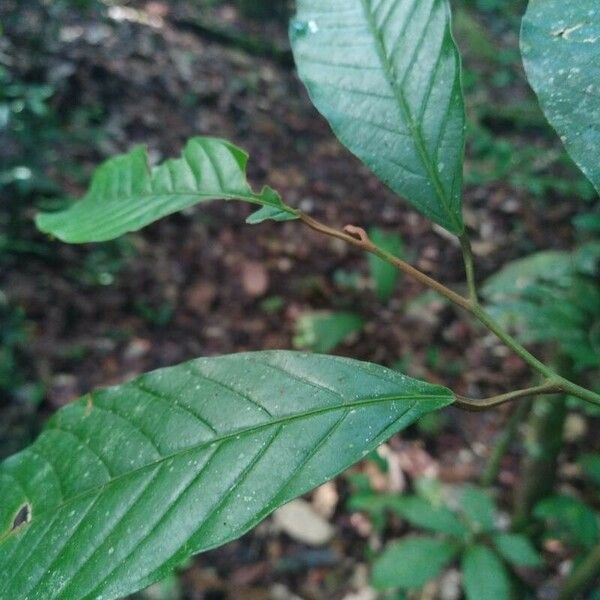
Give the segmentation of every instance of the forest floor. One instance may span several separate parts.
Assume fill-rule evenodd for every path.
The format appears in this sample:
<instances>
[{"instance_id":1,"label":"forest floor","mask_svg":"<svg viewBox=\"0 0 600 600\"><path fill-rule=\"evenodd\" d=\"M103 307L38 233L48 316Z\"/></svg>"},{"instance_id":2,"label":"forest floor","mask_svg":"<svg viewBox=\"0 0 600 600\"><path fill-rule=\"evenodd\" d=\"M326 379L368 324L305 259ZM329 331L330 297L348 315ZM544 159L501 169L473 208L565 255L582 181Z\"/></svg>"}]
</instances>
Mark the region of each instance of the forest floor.
<instances>
[{"instance_id":1,"label":"forest floor","mask_svg":"<svg viewBox=\"0 0 600 600\"><path fill-rule=\"evenodd\" d=\"M176 214L118 242L80 247L51 242L33 230L28 220L35 211L30 201L20 233L36 250L3 257L0 283L7 304L23 310L23 341L16 345L15 359L27 382L42 386L38 403L19 390L0 400L0 455L5 456L27 444L49 413L90 389L121 382L139 373L194 358L250 350L292 347L298 317L314 310L351 310L364 316L365 328L337 347L335 353L400 367L409 375L444 384L462 394L481 398L531 383L530 370L477 324L403 277L388 303L380 303L370 285L366 258L341 242L323 238L294 222L246 226L247 206L219 201ZM209 135L228 139L250 152L249 175L256 188L268 183L288 202L332 225L374 226L400 234L409 260L425 272L460 290L464 277L459 245L385 188L340 144L312 106L288 59L285 24L244 20L231 5L203 8L194 4L154 1L115 6L101 17L67 12L56 23L43 22L33 9L8 28L3 50L14 59L13 68L27 77L51 82L53 92L49 102L60 134L45 164L45 175L72 197L83 194L91 170L106 157L145 143L156 161L178 154L190 136ZM307 497L311 510L334 526L332 538L317 548L286 532L286 524L270 519L242 539L196 558L182 571L178 584L185 598L369 600L366 555L407 528L396 522L377 533L365 517L344 508L352 488L352 474L365 473L377 488L403 491L419 477L435 477L446 485L477 480L495 436L507 419L509 408L474 415L450 409L437 421L414 427L386 443L389 471L384 474L369 460ZM465 217L474 241L478 280L482 281L507 261L541 248L570 248L574 242L570 220L585 204L585 184L566 186L578 177L543 123L525 83L516 56L518 21L462 10L457 23L459 44L465 49L470 126L466 168ZM250 53L192 26L197 20L273 44L278 58ZM506 507L519 480L517 447L503 461L497 491ZM499 47L500 60L479 52L481 43ZM583 431L572 443L592 447L592 435ZM451 580L439 597L453 598ZM165 590L156 588L145 597L165 597ZM33 50L29 38L37 34L42 46ZM568 455L561 468L568 474Z\"/></svg>"}]
</instances>

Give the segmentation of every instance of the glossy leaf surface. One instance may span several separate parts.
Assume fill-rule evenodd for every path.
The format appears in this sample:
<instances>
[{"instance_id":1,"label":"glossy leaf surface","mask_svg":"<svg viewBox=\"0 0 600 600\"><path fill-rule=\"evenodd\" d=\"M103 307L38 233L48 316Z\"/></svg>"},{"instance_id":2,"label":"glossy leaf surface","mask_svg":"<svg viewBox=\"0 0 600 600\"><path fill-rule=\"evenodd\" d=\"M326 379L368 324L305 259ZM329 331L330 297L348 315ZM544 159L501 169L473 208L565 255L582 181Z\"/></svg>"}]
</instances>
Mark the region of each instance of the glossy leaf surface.
<instances>
[{"instance_id":1,"label":"glossy leaf surface","mask_svg":"<svg viewBox=\"0 0 600 600\"><path fill-rule=\"evenodd\" d=\"M600 6L597 0L577 0L573 2L565 2L561 0L530 0L523 22L521 37L521 46L527 76L538 97L545 115L559 134L568 152L596 188L600 192L600 83Z\"/></svg>"},{"instance_id":2,"label":"glossy leaf surface","mask_svg":"<svg viewBox=\"0 0 600 600\"><path fill-rule=\"evenodd\" d=\"M146 374L126 384L93 392L59 411L33 445L0 464L0 598L27 598L37 600L122 597L157 581L192 554L216 547L243 534L277 507L329 479L373 450L378 444L425 413L453 402L449 390L408 378L385 368L349 359L275 351L201 359Z\"/></svg>"},{"instance_id":3,"label":"glossy leaf surface","mask_svg":"<svg viewBox=\"0 0 600 600\"><path fill-rule=\"evenodd\" d=\"M35 220L39 229L69 243L100 242L116 238L128 232L135 231L163 217L198 203L218 199L239 200L269 208L272 212L264 218L295 218L294 212L285 206L276 192L267 186L259 193L252 192L246 178L247 153L227 142L216 138L199 137L189 140L180 159L170 159L154 169L149 168L147 150L140 146L126 154L112 158L99 167L94 175L88 192L82 200L74 203L66 210L54 213L40 213Z\"/></svg>"},{"instance_id":4,"label":"glossy leaf surface","mask_svg":"<svg viewBox=\"0 0 600 600\"><path fill-rule=\"evenodd\" d=\"M404 197L429 218L455 234L464 230L461 208L461 197L465 118L460 77L460 59L451 34L449 4L444 0L297 0L297 18L291 23L290 36L299 74L305 84L316 107L324 115L341 141L395 192Z\"/></svg>"}]
</instances>

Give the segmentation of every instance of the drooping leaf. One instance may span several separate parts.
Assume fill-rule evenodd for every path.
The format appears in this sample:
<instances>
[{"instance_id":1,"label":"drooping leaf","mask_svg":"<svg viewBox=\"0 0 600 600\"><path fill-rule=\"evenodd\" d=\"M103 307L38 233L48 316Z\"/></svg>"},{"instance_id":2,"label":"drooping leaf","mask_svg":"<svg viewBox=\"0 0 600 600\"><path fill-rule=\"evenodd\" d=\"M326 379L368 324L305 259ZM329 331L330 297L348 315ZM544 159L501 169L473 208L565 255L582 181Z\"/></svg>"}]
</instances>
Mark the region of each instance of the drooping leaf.
<instances>
[{"instance_id":1,"label":"drooping leaf","mask_svg":"<svg viewBox=\"0 0 600 600\"><path fill-rule=\"evenodd\" d=\"M422 536L407 538L389 545L376 560L373 566L372 582L377 589L400 588L404 589L419 588L438 575L443 568L457 555L458 548L455 544L447 540Z\"/></svg>"},{"instance_id":2,"label":"drooping leaf","mask_svg":"<svg viewBox=\"0 0 600 600\"><path fill-rule=\"evenodd\" d=\"M198 203L218 199L239 200L269 208L272 212L269 217L281 220L283 212L290 218L295 218L295 212L285 205L275 191L266 186L259 194L252 191L246 178L247 153L224 140L206 137L197 137L189 140L180 159L170 159L154 169L149 168L147 150L140 146L128 153L108 160L96 170L86 196L65 210L52 213L40 213L35 220L39 229L69 243L99 242L113 239L131 231L135 231L163 217Z\"/></svg>"},{"instance_id":3,"label":"drooping leaf","mask_svg":"<svg viewBox=\"0 0 600 600\"><path fill-rule=\"evenodd\" d=\"M460 60L451 32L448 0L297 0L297 18L291 23L290 36L300 77L307 87L314 104L329 122L339 139L394 191L407 199L425 215L451 232L459 234L464 230L461 207L462 172L465 118L460 77Z\"/></svg>"},{"instance_id":4,"label":"drooping leaf","mask_svg":"<svg viewBox=\"0 0 600 600\"><path fill-rule=\"evenodd\" d=\"M522 566L537 567L543 564L540 556L526 536L518 534L504 533L500 533L493 536L493 541L498 551L507 561L518 566Z\"/></svg>"},{"instance_id":5,"label":"drooping leaf","mask_svg":"<svg viewBox=\"0 0 600 600\"><path fill-rule=\"evenodd\" d=\"M491 549L482 545L475 545L467 548L462 560L463 584L467 600L510 600L511 596L509 577L503 564Z\"/></svg>"},{"instance_id":6,"label":"drooping leaf","mask_svg":"<svg viewBox=\"0 0 600 600\"><path fill-rule=\"evenodd\" d=\"M597 0L578 0L574 2L565 2L561 0L530 0L523 22L521 37L521 45L527 77L538 97L545 115L559 134L568 152L596 188L600 192L600 83L600 9Z\"/></svg>"},{"instance_id":7,"label":"drooping leaf","mask_svg":"<svg viewBox=\"0 0 600 600\"><path fill-rule=\"evenodd\" d=\"M241 535L279 506L327 480L367 454L382 441L423 414L453 402L449 390L416 381L382 367L348 359L288 352L259 352L198 360L146 374L124 385L94 392L59 411L33 445L0 464L0 598L59 599L101 598L108 600L123 596L161 579L189 555L215 547Z\"/></svg>"},{"instance_id":8,"label":"drooping leaf","mask_svg":"<svg viewBox=\"0 0 600 600\"><path fill-rule=\"evenodd\" d=\"M331 351L350 336L361 330L364 325L364 319L359 315L349 312L330 312L325 311L308 313L301 315L296 323L296 334L294 338L294 348L305 349L323 353Z\"/></svg>"},{"instance_id":9,"label":"drooping leaf","mask_svg":"<svg viewBox=\"0 0 600 600\"><path fill-rule=\"evenodd\" d=\"M373 281L378 298L383 302L388 301L392 295L397 282L400 276L400 272L392 265L373 254L369 254L368 258L371 277ZM385 250L396 257L402 257L403 253L403 246L401 238L396 234L387 232L375 227L369 230L369 236L372 242L377 246Z\"/></svg>"}]
</instances>

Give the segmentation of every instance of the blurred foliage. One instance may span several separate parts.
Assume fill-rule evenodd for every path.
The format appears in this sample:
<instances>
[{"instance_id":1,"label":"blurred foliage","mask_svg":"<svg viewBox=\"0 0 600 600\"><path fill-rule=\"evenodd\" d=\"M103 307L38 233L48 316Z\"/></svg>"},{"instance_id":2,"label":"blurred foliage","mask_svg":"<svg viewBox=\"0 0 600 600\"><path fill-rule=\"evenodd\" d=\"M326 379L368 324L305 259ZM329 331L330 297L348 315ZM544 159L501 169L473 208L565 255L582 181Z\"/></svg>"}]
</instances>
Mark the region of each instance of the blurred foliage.
<instances>
[{"instance_id":1,"label":"blurred foliage","mask_svg":"<svg viewBox=\"0 0 600 600\"><path fill-rule=\"evenodd\" d=\"M387 302L393 294L397 283L400 277L400 272L394 266L372 254L368 254L368 259L371 277L375 291L380 301ZM374 227L369 230L369 236L374 244L396 257L400 258L404 258L404 248L400 236L394 233L388 233L378 227Z\"/></svg>"},{"instance_id":2,"label":"blurred foliage","mask_svg":"<svg viewBox=\"0 0 600 600\"><path fill-rule=\"evenodd\" d=\"M296 322L296 332L293 341L294 347L298 349L310 350L319 353L326 353L332 350L351 336L361 330L364 324L364 319L358 314L347 312L331 312L323 311L303 314Z\"/></svg>"},{"instance_id":3,"label":"blurred foliage","mask_svg":"<svg viewBox=\"0 0 600 600\"><path fill-rule=\"evenodd\" d=\"M590 241L571 251L542 251L510 263L487 281L482 290L490 311L504 326L515 331L519 339L524 343L539 342L551 342L559 348L560 354L572 359L575 369L579 371L600 366L600 283L598 267L600 263L600 241Z\"/></svg>"},{"instance_id":4,"label":"blurred foliage","mask_svg":"<svg viewBox=\"0 0 600 600\"><path fill-rule=\"evenodd\" d=\"M463 585L469 599L484 598L509 599L511 587L518 583L508 566L538 568L543 566L542 558L526 535L506 532L499 524L498 509L489 495L478 487L467 485L446 488L437 481L430 479L416 480L416 493L407 495L375 492L364 478L354 478L354 489L347 504L348 510L366 512L376 529L383 530L393 518L409 523L414 528L425 530L436 536L423 535L404 537L389 544L373 561L373 585L379 589L401 588L406 590L421 588L429 581L440 575L444 568L460 558L463 572ZM473 562L485 562L485 568L473 569Z\"/></svg>"},{"instance_id":5,"label":"blurred foliage","mask_svg":"<svg viewBox=\"0 0 600 600\"><path fill-rule=\"evenodd\" d=\"M600 531L598 521L598 516L593 509L584 502L572 496L562 495L556 495L543 500L535 507L534 516L545 522L546 526L544 537L548 539L558 539L584 552L592 548L600 538Z\"/></svg>"},{"instance_id":6,"label":"blurred foliage","mask_svg":"<svg viewBox=\"0 0 600 600\"><path fill-rule=\"evenodd\" d=\"M552 194L576 197L587 202L596 197L593 187L570 159L540 109L534 94L525 81L517 40L521 17L526 7L526 1L513 2L506 0L463 0L457 2L454 21L454 29L464 57L463 80L468 107L467 160L465 167L465 184L472 185L500 184L523 190L530 195L545 201Z\"/></svg>"},{"instance_id":7,"label":"blurred foliage","mask_svg":"<svg viewBox=\"0 0 600 600\"><path fill-rule=\"evenodd\" d=\"M24 350L30 339L30 330L23 309L8 302L6 297L0 290L0 398L3 402L15 400L36 405L43 399L43 385L30 380L24 354Z\"/></svg>"}]
</instances>

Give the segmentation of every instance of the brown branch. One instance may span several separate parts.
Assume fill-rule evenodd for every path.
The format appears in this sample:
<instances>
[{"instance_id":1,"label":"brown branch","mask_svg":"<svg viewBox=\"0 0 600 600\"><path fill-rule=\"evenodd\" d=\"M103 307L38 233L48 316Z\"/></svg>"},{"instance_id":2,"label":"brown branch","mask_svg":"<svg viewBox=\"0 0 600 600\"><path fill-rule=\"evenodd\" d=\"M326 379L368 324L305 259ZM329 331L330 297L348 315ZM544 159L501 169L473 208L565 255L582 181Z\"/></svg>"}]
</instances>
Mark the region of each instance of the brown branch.
<instances>
[{"instance_id":1,"label":"brown branch","mask_svg":"<svg viewBox=\"0 0 600 600\"><path fill-rule=\"evenodd\" d=\"M455 405L459 408L473 412L483 411L493 407L499 406L508 402L519 399L544 394L559 393L562 389L555 381L549 381L541 385L511 392L482 399L475 399L469 398L455 394Z\"/></svg>"},{"instance_id":2,"label":"brown branch","mask_svg":"<svg viewBox=\"0 0 600 600\"><path fill-rule=\"evenodd\" d=\"M392 264L401 271L417 280L426 286L433 289L452 302L470 312L473 308L470 301L445 286L417 269L408 263L378 247L370 240L365 230L359 227L348 225L341 231L328 226L303 213L299 213L298 217L305 224L312 229L323 234L343 240L363 250L373 254Z\"/></svg>"}]
</instances>

